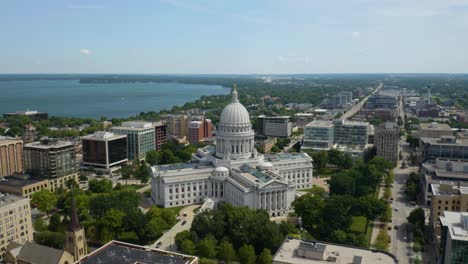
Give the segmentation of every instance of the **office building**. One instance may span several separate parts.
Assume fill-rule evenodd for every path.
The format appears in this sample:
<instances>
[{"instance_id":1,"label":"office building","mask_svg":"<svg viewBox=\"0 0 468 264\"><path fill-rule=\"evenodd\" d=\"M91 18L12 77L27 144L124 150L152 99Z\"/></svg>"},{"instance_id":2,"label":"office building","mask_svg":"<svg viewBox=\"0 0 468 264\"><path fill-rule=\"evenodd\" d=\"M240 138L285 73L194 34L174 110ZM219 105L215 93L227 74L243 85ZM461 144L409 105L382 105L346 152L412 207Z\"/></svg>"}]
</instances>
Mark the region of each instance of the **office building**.
<instances>
[{"instance_id":1,"label":"office building","mask_svg":"<svg viewBox=\"0 0 468 264\"><path fill-rule=\"evenodd\" d=\"M371 95L365 104L365 108L368 109L374 109L381 108L392 109L397 108L398 104L397 97L385 95Z\"/></svg>"},{"instance_id":2,"label":"office building","mask_svg":"<svg viewBox=\"0 0 468 264\"><path fill-rule=\"evenodd\" d=\"M344 245L315 241L310 241L291 238L287 238L278 250L273 257L273 264L310 264L343 263L358 264L362 263L371 264L397 264L398 262L397 258L393 255L385 251L375 250Z\"/></svg>"},{"instance_id":3,"label":"office building","mask_svg":"<svg viewBox=\"0 0 468 264\"><path fill-rule=\"evenodd\" d=\"M376 150L376 155L384 158L394 164L397 164L399 157L399 149L400 131L398 126L395 123L387 122L382 125L376 128L375 133L374 139Z\"/></svg>"},{"instance_id":4,"label":"office building","mask_svg":"<svg viewBox=\"0 0 468 264\"><path fill-rule=\"evenodd\" d=\"M94 134L82 137L83 159L83 166L89 167L90 166L103 171L110 173L114 170L120 168L121 165L127 163L127 136L115 134L108 132L95 132Z\"/></svg>"},{"instance_id":5,"label":"office building","mask_svg":"<svg viewBox=\"0 0 468 264\"><path fill-rule=\"evenodd\" d=\"M146 153L152 150L156 150L155 137L155 129L152 123L148 122L140 121L133 121L129 122L124 122L119 126L113 127L109 130L115 134L126 135L127 137L127 154L129 160L141 160L146 157Z\"/></svg>"},{"instance_id":6,"label":"office building","mask_svg":"<svg viewBox=\"0 0 468 264\"><path fill-rule=\"evenodd\" d=\"M276 143L277 142L277 138L275 137L270 137L272 138L263 139L265 140L256 141L256 146L260 151L261 153L268 154L272 151L271 150Z\"/></svg>"},{"instance_id":7,"label":"office building","mask_svg":"<svg viewBox=\"0 0 468 264\"><path fill-rule=\"evenodd\" d=\"M449 184L455 185L464 186L468 187L468 161L442 159L438 159L426 161L427 162L422 163L421 170L421 186L423 190L424 196L424 203L429 206L431 204L432 196L431 184L438 184L442 182Z\"/></svg>"},{"instance_id":8,"label":"office building","mask_svg":"<svg viewBox=\"0 0 468 264\"><path fill-rule=\"evenodd\" d=\"M339 119L332 121L316 120L306 125L304 132L304 140L303 149L327 150L337 145L352 146L357 146L364 147L368 144L369 122L350 121Z\"/></svg>"},{"instance_id":9,"label":"office building","mask_svg":"<svg viewBox=\"0 0 468 264\"><path fill-rule=\"evenodd\" d=\"M20 196L20 197L31 198L32 194L39 191L43 189L49 189L49 179L43 179L31 178L27 175L20 175L16 174L14 175L3 178L0 182L0 192Z\"/></svg>"},{"instance_id":10,"label":"office building","mask_svg":"<svg viewBox=\"0 0 468 264\"><path fill-rule=\"evenodd\" d=\"M160 263L183 264L198 264L198 257L153 248L116 241L111 241L75 262L75 264L90 264L101 263L105 264L110 263L128 264L145 263Z\"/></svg>"},{"instance_id":11,"label":"office building","mask_svg":"<svg viewBox=\"0 0 468 264\"><path fill-rule=\"evenodd\" d=\"M449 159L457 159L468 160L468 138L457 138L454 136L442 136L439 138L435 138L421 137L420 140L421 143L418 151L421 161L434 160L438 158Z\"/></svg>"},{"instance_id":12,"label":"office building","mask_svg":"<svg viewBox=\"0 0 468 264\"><path fill-rule=\"evenodd\" d=\"M357 145L364 146L368 144L368 132L369 122L349 121L343 119L333 120L334 128L334 144L347 145Z\"/></svg>"},{"instance_id":13,"label":"office building","mask_svg":"<svg viewBox=\"0 0 468 264\"><path fill-rule=\"evenodd\" d=\"M468 213L464 212L451 212L445 211L443 216L440 216L440 225L442 226L440 244L440 255L437 263L444 264L459 264L468 263L468 256L467 252L468 244Z\"/></svg>"},{"instance_id":14,"label":"office building","mask_svg":"<svg viewBox=\"0 0 468 264\"><path fill-rule=\"evenodd\" d=\"M23 244L29 241L33 241L33 235L34 231L32 225L31 212L29 199L13 195L0 194L0 248L4 253L10 240L17 243Z\"/></svg>"},{"instance_id":15,"label":"office building","mask_svg":"<svg viewBox=\"0 0 468 264\"><path fill-rule=\"evenodd\" d=\"M74 144L72 142L60 141L48 138L43 138L39 141L30 143L24 145L24 169L26 174L36 178L49 180L49 188L53 191L58 188L66 188L66 182L71 179L78 181L78 176L76 162L76 152Z\"/></svg>"},{"instance_id":16,"label":"office building","mask_svg":"<svg viewBox=\"0 0 468 264\"><path fill-rule=\"evenodd\" d=\"M254 136L248 111L238 100L237 92L234 88L232 102L224 108L221 114L216 137L216 145L198 149L192 156L192 163L153 166L151 171L152 177L151 183L152 187L151 196L154 202L159 206L170 207L200 203L207 197L217 201L224 201L232 204L247 206L253 209L266 209L271 216L285 216L291 209L291 204L295 197L295 188L312 188L312 160L307 154L299 153L285 153L274 155L263 155L258 153L254 147Z\"/></svg>"},{"instance_id":17,"label":"office building","mask_svg":"<svg viewBox=\"0 0 468 264\"><path fill-rule=\"evenodd\" d=\"M157 151L161 151L162 145L167 142L167 125L160 121L158 122L154 122L153 124L155 131L155 146Z\"/></svg>"},{"instance_id":18,"label":"office building","mask_svg":"<svg viewBox=\"0 0 468 264\"><path fill-rule=\"evenodd\" d=\"M34 120L48 119L48 113L41 112L35 111L27 110L25 111L18 111L10 113L5 113L3 114L4 118L12 117L17 116L25 116L30 118Z\"/></svg>"},{"instance_id":19,"label":"office building","mask_svg":"<svg viewBox=\"0 0 468 264\"><path fill-rule=\"evenodd\" d=\"M275 116L269 117L262 115L257 117L257 134L262 136L273 137L281 137L285 138L291 136L292 129L291 124L289 121L290 116Z\"/></svg>"},{"instance_id":20,"label":"office building","mask_svg":"<svg viewBox=\"0 0 468 264\"><path fill-rule=\"evenodd\" d=\"M334 141L334 126L332 122L327 120L315 120L305 126L304 131L303 149L328 150L333 147Z\"/></svg>"},{"instance_id":21,"label":"office building","mask_svg":"<svg viewBox=\"0 0 468 264\"><path fill-rule=\"evenodd\" d=\"M0 136L0 177L5 177L17 173L23 173L23 141L14 138L4 137Z\"/></svg>"},{"instance_id":22,"label":"office building","mask_svg":"<svg viewBox=\"0 0 468 264\"><path fill-rule=\"evenodd\" d=\"M432 123L421 123L419 124L419 128L416 132L417 136L420 137L435 138L439 138L442 136L453 136L454 132L453 132L451 127L447 124L441 124L434 122Z\"/></svg>"}]
</instances>

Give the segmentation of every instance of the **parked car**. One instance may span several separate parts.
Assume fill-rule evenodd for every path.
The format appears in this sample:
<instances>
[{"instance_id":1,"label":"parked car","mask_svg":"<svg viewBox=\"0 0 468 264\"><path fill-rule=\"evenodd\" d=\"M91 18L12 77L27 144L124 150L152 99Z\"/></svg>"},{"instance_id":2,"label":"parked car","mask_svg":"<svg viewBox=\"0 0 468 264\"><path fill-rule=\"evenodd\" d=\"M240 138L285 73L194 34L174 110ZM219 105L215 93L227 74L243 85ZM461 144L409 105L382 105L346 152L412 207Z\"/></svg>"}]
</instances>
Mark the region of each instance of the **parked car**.
<instances>
[{"instance_id":1,"label":"parked car","mask_svg":"<svg viewBox=\"0 0 468 264\"><path fill-rule=\"evenodd\" d=\"M188 222L186 221L184 221L180 224L183 225L184 225Z\"/></svg>"},{"instance_id":2,"label":"parked car","mask_svg":"<svg viewBox=\"0 0 468 264\"><path fill-rule=\"evenodd\" d=\"M187 212L183 212L183 216L186 217L187 216Z\"/></svg>"},{"instance_id":3,"label":"parked car","mask_svg":"<svg viewBox=\"0 0 468 264\"><path fill-rule=\"evenodd\" d=\"M392 227L390 226L388 226L388 230L392 230Z\"/></svg>"},{"instance_id":4,"label":"parked car","mask_svg":"<svg viewBox=\"0 0 468 264\"><path fill-rule=\"evenodd\" d=\"M163 242L159 242L158 244L157 242L156 248L157 248L161 247L162 243Z\"/></svg>"},{"instance_id":5,"label":"parked car","mask_svg":"<svg viewBox=\"0 0 468 264\"><path fill-rule=\"evenodd\" d=\"M399 210L397 206L396 208L395 206L394 211L398 211Z\"/></svg>"}]
</instances>

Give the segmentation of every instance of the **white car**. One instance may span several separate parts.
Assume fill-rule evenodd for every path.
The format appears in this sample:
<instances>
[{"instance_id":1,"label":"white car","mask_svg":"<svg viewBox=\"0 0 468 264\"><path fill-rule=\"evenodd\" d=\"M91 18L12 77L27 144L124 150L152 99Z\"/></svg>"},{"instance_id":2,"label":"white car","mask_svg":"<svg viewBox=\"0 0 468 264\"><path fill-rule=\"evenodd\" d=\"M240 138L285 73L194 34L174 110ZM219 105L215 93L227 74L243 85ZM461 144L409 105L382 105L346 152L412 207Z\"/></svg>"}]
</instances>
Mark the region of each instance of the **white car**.
<instances>
[{"instance_id":1,"label":"white car","mask_svg":"<svg viewBox=\"0 0 468 264\"><path fill-rule=\"evenodd\" d=\"M395 206L394 211L398 211L399 209L400 208L396 207Z\"/></svg>"}]
</instances>

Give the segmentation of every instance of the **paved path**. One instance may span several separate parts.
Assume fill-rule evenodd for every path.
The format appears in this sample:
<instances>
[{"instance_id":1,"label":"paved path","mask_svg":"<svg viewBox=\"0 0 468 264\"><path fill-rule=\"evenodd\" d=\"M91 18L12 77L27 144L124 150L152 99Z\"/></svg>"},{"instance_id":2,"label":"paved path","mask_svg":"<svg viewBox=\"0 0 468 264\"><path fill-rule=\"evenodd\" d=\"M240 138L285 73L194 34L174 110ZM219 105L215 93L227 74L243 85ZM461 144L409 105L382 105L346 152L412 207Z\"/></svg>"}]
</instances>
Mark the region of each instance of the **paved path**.
<instances>
[{"instance_id":1,"label":"paved path","mask_svg":"<svg viewBox=\"0 0 468 264\"><path fill-rule=\"evenodd\" d=\"M194 218L194 213L193 211L201 205L191 205L181 209L179 213L179 218L180 216L181 221L177 222L172 228L164 233L163 236L156 241L152 244L147 246L152 247L156 247L161 242L159 248L165 250L176 251L175 241L175 237L177 233L190 229L192 223ZM187 215L185 218L183 215L186 211ZM187 221L184 225L181 224Z\"/></svg>"}]
</instances>

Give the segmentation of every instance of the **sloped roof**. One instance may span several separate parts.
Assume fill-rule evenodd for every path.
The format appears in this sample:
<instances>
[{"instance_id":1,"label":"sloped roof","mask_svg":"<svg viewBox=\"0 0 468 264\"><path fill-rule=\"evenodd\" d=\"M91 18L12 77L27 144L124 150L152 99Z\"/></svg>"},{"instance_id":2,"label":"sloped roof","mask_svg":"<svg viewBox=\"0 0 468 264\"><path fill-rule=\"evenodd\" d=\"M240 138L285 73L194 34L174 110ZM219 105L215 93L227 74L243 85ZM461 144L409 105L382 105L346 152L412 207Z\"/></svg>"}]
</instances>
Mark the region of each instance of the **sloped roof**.
<instances>
[{"instance_id":1,"label":"sloped roof","mask_svg":"<svg viewBox=\"0 0 468 264\"><path fill-rule=\"evenodd\" d=\"M23 262L38 264L51 264L58 263L62 257L65 252L66 251L40 245L35 243L28 242L22 246L20 251L18 255L17 254L17 259Z\"/></svg>"}]
</instances>

